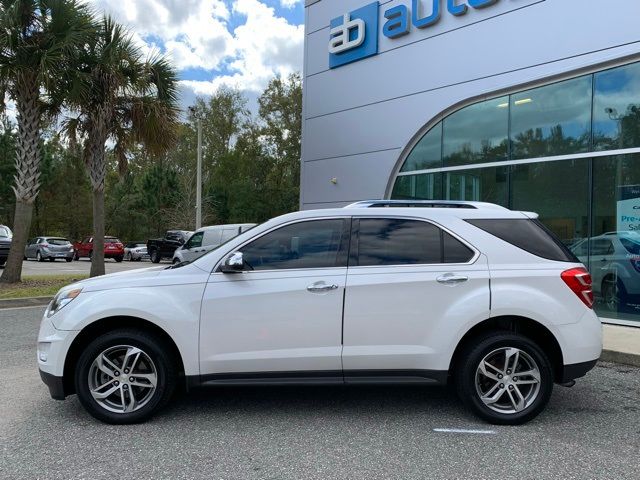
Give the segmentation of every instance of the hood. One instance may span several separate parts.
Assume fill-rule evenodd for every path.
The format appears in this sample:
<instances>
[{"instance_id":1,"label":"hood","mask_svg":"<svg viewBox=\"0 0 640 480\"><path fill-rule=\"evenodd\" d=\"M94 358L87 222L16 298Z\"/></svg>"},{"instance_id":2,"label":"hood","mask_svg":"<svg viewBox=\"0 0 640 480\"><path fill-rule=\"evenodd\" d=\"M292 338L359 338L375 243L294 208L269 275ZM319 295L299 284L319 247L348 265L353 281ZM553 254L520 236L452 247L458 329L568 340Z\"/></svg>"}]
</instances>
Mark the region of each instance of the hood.
<instances>
[{"instance_id":1,"label":"hood","mask_svg":"<svg viewBox=\"0 0 640 480\"><path fill-rule=\"evenodd\" d=\"M194 265L188 265L181 268L175 269L168 269L168 266L159 266L148 268L125 271L88 279L77 282L74 286L82 287L84 291L88 292L114 289L163 286L179 284L200 283L207 281L209 273L202 270Z\"/></svg>"}]
</instances>

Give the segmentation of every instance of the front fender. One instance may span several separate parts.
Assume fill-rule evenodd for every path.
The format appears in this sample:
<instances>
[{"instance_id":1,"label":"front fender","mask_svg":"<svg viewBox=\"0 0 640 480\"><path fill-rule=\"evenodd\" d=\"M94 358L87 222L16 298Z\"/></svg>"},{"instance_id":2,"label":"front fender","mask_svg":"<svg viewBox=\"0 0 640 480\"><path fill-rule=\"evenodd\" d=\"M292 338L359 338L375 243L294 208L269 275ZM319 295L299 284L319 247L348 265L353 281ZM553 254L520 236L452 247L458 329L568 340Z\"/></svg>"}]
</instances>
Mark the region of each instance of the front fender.
<instances>
[{"instance_id":1,"label":"front fender","mask_svg":"<svg viewBox=\"0 0 640 480\"><path fill-rule=\"evenodd\" d=\"M63 309L50 319L57 330L79 331L100 320L113 317L134 317L150 322L165 331L174 341L181 355L186 375L199 375L198 345L200 308L206 282L195 284L158 286L148 287L129 287L125 289L114 289L84 292L67 307Z\"/></svg>"}]
</instances>

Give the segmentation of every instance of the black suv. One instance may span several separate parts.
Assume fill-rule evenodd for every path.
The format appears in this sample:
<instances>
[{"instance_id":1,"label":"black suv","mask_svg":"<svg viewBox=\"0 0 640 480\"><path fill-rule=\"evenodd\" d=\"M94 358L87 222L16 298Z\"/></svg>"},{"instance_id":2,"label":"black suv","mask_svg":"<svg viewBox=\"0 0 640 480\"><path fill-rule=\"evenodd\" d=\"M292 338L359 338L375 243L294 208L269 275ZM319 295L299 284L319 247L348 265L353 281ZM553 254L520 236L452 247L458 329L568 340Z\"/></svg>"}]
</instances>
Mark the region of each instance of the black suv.
<instances>
[{"instance_id":1,"label":"black suv","mask_svg":"<svg viewBox=\"0 0 640 480\"><path fill-rule=\"evenodd\" d=\"M12 236L12 231L7 227L0 224L0 266L4 266L8 257L11 244Z\"/></svg>"}]
</instances>

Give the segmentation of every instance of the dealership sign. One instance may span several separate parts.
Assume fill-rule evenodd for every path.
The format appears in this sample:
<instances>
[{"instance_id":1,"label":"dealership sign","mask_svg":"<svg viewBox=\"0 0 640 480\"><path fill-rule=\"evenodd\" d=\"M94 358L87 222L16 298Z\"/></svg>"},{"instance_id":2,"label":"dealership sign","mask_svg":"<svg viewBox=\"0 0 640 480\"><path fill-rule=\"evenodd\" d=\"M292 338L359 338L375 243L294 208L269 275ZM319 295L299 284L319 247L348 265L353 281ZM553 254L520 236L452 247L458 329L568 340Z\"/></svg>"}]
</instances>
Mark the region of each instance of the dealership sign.
<instances>
[{"instance_id":1,"label":"dealership sign","mask_svg":"<svg viewBox=\"0 0 640 480\"><path fill-rule=\"evenodd\" d=\"M628 185L618 187L617 218L617 231L636 231L640 232L640 185Z\"/></svg>"},{"instance_id":2,"label":"dealership sign","mask_svg":"<svg viewBox=\"0 0 640 480\"><path fill-rule=\"evenodd\" d=\"M336 18L330 21L329 63L331 69L378 54L379 18L380 3L376 1L365 6ZM382 34L391 39L399 38L410 33L412 28L423 29L433 26L439 22L444 11L455 16L463 16L468 12L469 8L480 9L495 5L500 0L412 0L404 3L385 9L383 16L385 20L382 29Z\"/></svg>"}]
</instances>

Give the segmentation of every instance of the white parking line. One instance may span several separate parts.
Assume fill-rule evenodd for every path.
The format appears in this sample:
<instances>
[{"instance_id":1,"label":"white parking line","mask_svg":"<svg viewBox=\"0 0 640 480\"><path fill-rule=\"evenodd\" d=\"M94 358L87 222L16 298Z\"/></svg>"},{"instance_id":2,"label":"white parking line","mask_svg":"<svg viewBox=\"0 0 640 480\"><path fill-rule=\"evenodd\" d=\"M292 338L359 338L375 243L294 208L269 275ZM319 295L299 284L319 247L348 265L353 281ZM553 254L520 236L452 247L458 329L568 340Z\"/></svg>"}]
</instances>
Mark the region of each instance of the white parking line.
<instances>
[{"instance_id":1,"label":"white parking line","mask_svg":"<svg viewBox=\"0 0 640 480\"><path fill-rule=\"evenodd\" d=\"M483 430L461 429L439 428L434 428L433 431L440 433L451 433L474 434L496 434L496 432L492 430Z\"/></svg>"}]
</instances>

